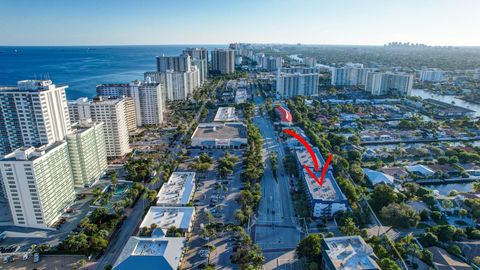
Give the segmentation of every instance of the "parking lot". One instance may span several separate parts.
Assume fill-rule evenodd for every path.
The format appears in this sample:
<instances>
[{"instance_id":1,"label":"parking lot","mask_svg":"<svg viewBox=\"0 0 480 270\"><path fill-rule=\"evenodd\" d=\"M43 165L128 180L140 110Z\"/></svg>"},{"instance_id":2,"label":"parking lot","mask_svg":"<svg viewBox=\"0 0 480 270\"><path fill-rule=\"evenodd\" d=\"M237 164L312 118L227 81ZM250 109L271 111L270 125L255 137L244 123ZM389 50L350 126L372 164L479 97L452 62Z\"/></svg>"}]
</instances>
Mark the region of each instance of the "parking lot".
<instances>
[{"instance_id":1,"label":"parking lot","mask_svg":"<svg viewBox=\"0 0 480 270\"><path fill-rule=\"evenodd\" d=\"M27 260L22 260L22 256L15 256L14 261L7 264L0 265L0 269L17 270L27 270L36 269L40 270L55 269L60 270L64 269L67 270L75 269L79 269L82 261L86 261L88 257L80 255L42 255L39 262L34 263L32 257ZM89 266L87 264L83 266Z\"/></svg>"},{"instance_id":2,"label":"parking lot","mask_svg":"<svg viewBox=\"0 0 480 270\"><path fill-rule=\"evenodd\" d=\"M30 249L32 245L37 245L46 244L51 246L55 246L65 239L71 231L75 229L79 223L91 209L90 204L92 197L91 195L87 195L83 198L79 198L71 207L70 213L64 213L59 220L65 220L57 224L58 229L41 229L27 228L12 226L4 226L0 227L0 232L5 232L6 236L3 240L0 241L0 248L8 249L14 247L15 252L26 252Z\"/></svg>"},{"instance_id":3,"label":"parking lot","mask_svg":"<svg viewBox=\"0 0 480 270\"><path fill-rule=\"evenodd\" d=\"M239 206L237 200L243 184L240 179L240 173L242 170L242 161L244 150L229 150L213 149L209 150L193 149L189 149L189 155L191 159L198 156L202 153L206 153L213 158L214 162L212 167L207 172L197 172L197 187L194 199L197 215L194 225L193 232L188 244L189 248L186 254L184 264L184 269L198 269L202 264L206 264L208 255L204 255L208 249L207 245L211 245L215 247L209 254L210 263L220 266L224 269L234 269L236 266L230 263L230 258L233 248L230 243L234 242L228 240L234 235L231 232L219 233L215 239L202 239L201 234L201 228L212 222L217 222L225 224L236 224L235 217L235 212ZM227 151L238 158L233 170L233 175L222 178L217 174L217 161L224 156ZM186 164L192 160L185 160Z\"/></svg>"}]
</instances>

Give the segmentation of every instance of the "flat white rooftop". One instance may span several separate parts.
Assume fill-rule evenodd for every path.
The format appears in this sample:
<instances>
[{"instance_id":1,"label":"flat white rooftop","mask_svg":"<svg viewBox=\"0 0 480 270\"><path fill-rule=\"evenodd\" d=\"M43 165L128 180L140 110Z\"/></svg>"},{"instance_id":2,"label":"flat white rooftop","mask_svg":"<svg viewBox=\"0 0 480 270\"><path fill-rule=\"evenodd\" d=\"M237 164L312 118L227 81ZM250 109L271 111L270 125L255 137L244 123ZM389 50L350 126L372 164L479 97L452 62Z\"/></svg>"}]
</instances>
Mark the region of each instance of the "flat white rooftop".
<instances>
[{"instance_id":1,"label":"flat white rooftop","mask_svg":"<svg viewBox=\"0 0 480 270\"><path fill-rule=\"evenodd\" d=\"M142 269L155 269L176 270L180 263L186 238L180 237L170 238L172 237L152 238L130 237L130 238L116 261L113 269L119 270Z\"/></svg>"},{"instance_id":2,"label":"flat white rooftop","mask_svg":"<svg viewBox=\"0 0 480 270\"><path fill-rule=\"evenodd\" d=\"M190 199L193 195L195 184L195 172L174 172L169 178L168 182L164 183L157 196L157 206L183 206L189 203Z\"/></svg>"},{"instance_id":3,"label":"flat white rooftop","mask_svg":"<svg viewBox=\"0 0 480 270\"><path fill-rule=\"evenodd\" d=\"M326 254L328 260L335 269L340 270L372 270L381 269L373 259L375 255L372 248L359 236L347 236L345 237L341 237L327 238L323 239L325 247L324 248L324 257Z\"/></svg>"},{"instance_id":4,"label":"flat white rooftop","mask_svg":"<svg viewBox=\"0 0 480 270\"><path fill-rule=\"evenodd\" d=\"M236 112L234 107L219 107L216 113L214 120L214 122L229 122L238 121L238 117L236 116Z\"/></svg>"},{"instance_id":5,"label":"flat white rooftop","mask_svg":"<svg viewBox=\"0 0 480 270\"><path fill-rule=\"evenodd\" d=\"M182 229L189 232L191 223L194 217L194 207L166 207L152 206L149 210L142 222L140 228L146 227L150 227L152 224L156 224L158 229L167 229L173 226L177 228Z\"/></svg>"},{"instance_id":6,"label":"flat white rooftop","mask_svg":"<svg viewBox=\"0 0 480 270\"><path fill-rule=\"evenodd\" d=\"M311 177L307 170L303 168L301 173L303 174L309 191L311 195L313 200L332 201L340 201L345 200L345 197L341 191L332 174L331 170L328 170L325 176L325 178L321 187L319 185L314 178ZM313 148L315 154L317 158L319 167L319 171L317 172L315 171L314 164L308 151L302 146L297 148L295 152L297 159L301 166L305 165L320 179L322 170L325 163L325 161L319 152L317 148Z\"/></svg>"}]
</instances>

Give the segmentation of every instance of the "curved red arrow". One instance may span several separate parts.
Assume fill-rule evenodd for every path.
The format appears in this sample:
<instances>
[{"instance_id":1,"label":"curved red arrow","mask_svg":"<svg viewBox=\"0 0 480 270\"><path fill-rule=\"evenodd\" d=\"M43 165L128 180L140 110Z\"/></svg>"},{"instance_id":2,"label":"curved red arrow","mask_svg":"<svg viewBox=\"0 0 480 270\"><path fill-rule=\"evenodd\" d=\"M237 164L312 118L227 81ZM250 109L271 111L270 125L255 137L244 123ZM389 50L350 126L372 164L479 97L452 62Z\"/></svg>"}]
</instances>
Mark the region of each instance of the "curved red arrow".
<instances>
[{"instance_id":1,"label":"curved red arrow","mask_svg":"<svg viewBox=\"0 0 480 270\"><path fill-rule=\"evenodd\" d=\"M312 158L314 165L315 171L318 171L318 162L315 154L314 154L313 150L309 144L305 141L306 140L295 132L295 131L287 129L285 129L282 131L290 135L295 138L302 143L309 153Z\"/></svg>"},{"instance_id":2,"label":"curved red arrow","mask_svg":"<svg viewBox=\"0 0 480 270\"><path fill-rule=\"evenodd\" d=\"M302 143L309 153L311 157L314 164L315 169L318 173L318 162L316 156L311 147L303 138L294 131L292 130L286 129L282 131L290 135L295 138ZM330 154L325 163L322 170L321 177L319 180L316 175L311 171L309 167L304 164L303 166L311 177L321 186L323 185L323 182L330 163L332 158L332 154Z\"/></svg>"},{"instance_id":3,"label":"curved red arrow","mask_svg":"<svg viewBox=\"0 0 480 270\"><path fill-rule=\"evenodd\" d=\"M323 182L328 168L329 164L330 163L332 158L332 154L331 153L327 159L326 164L325 162L322 172L321 177L319 180L317 177L310 169L308 166L304 165L303 165L304 167L307 171L310 176L321 186L323 185Z\"/></svg>"}]
</instances>

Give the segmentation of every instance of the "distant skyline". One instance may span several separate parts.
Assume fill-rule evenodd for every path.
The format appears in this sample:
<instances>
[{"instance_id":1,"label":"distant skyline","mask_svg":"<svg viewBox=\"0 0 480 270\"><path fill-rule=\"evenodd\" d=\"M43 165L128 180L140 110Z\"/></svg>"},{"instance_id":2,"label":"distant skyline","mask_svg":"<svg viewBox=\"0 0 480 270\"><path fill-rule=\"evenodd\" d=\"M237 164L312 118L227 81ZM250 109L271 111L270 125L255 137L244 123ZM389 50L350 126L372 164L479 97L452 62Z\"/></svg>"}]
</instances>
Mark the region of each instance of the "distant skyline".
<instances>
[{"instance_id":1,"label":"distant skyline","mask_svg":"<svg viewBox=\"0 0 480 270\"><path fill-rule=\"evenodd\" d=\"M382 45L392 41L418 43L430 45L480 46L480 17L477 12L480 8L480 0L338 0L333 1L315 0L244 0L240 1L218 0L181 0L171 1L149 0L107 0L103 1L93 0L71 1L49 0L36 1L32 0L1 0L2 17L0 15L0 45L31 46L42 45L142 45L181 44L226 44L232 42L259 43L287 43L347 45Z\"/></svg>"}]
</instances>

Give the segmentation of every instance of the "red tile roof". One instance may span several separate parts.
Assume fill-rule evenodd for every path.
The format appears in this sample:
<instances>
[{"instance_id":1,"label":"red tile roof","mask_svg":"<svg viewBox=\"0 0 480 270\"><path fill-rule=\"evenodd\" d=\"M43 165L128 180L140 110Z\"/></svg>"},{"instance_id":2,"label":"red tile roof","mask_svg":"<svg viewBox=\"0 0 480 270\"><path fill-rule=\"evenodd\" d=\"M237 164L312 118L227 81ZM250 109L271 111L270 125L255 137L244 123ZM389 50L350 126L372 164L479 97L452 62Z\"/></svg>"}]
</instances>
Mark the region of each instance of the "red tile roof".
<instances>
[{"instance_id":1,"label":"red tile roof","mask_svg":"<svg viewBox=\"0 0 480 270\"><path fill-rule=\"evenodd\" d=\"M281 106L277 106L276 109L276 111L280 114L281 120L281 122L285 122L292 123L293 119L291 113L286 109Z\"/></svg>"}]
</instances>

